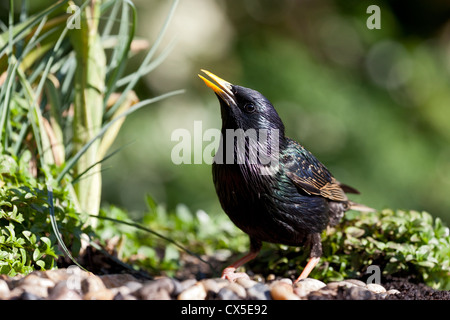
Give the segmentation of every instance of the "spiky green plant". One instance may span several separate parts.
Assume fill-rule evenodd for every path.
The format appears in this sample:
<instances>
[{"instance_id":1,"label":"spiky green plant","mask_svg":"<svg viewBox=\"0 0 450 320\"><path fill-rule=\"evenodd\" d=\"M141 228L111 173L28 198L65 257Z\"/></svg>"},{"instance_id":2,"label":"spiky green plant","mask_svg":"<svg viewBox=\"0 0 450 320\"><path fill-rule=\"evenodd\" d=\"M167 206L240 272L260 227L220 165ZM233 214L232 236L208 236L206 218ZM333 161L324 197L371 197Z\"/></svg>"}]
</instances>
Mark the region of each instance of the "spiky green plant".
<instances>
[{"instance_id":1,"label":"spiky green plant","mask_svg":"<svg viewBox=\"0 0 450 320\"><path fill-rule=\"evenodd\" d=\"M73 188L78 210L94 214L98 213L100 202L101 180L101 164L120 128L125 116L143 106L179 92L174 92L139 103L132 89L140 78L155 67L155 61L161 61L160 57L155 58L156 49L161 42L158 38L139 69L131 75L124 75L125 66L131 54L136 22L136 10L131 1L85 1L79 7L70 1L60 1L39 13L28 18L26 8L22 8L21 21L14 23L14 1L11 0L9 26L0 36L0 70L2 85L0 96L0 132L1 152L18 156L26 150L33 150L34 167L44 168L56 166L58 174L46 179L70 185L75 181ZM177 3L175 0L159 37L163 36ZM15 120L21 125L13 125L12 116L18 116L17 109L22 109L21 118ZM118 34L111 34L112 27L117 24ZM107 21L100 26L100 20ZM41 170L35 174L44 174Z\"/></svg>"},{"instance_id":2,"label":"spiky green plant","mask_svg":"<svg viewBox=\"0 0 450 320\"><path fill-rule=\"evenodd\" d=\"M62 0L32 15L28 13L27 1L20 1L21 7L16 10L15 5L18 1L11 0L8 25L1 24L0 47L0 154L11 157L19 163L24 154L30 155L26 169L40 183L49 187L50 195L53 188L67 190L76 211L95 215L99 212L101 196L101 163L109 156L108 152L127 115L147 105L182 92L174 91L142 101L138 99L133 89L137 82L161 63L170 50L164 50L158 57L157 52L178 2L174 0L162 29L137 71L125 75L125 66L131 57L136 25L137 11L131 0L95 0L76 2ZM15 12L20 12L17 22Z\"/></svg>"}]
</instances>

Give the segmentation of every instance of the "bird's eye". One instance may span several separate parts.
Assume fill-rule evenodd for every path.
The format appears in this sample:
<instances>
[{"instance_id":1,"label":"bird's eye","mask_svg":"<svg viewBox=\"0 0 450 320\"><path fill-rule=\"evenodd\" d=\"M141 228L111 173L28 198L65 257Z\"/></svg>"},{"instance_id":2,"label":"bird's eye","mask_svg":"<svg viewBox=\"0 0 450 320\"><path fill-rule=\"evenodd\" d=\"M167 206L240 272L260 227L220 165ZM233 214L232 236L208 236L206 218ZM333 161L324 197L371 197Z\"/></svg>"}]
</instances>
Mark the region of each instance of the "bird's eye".
<instances>
[{"instance_id":1,"label":"bird's eye","mask_svg":"<svg viewBox=\"0 0 450 320\"><path fill-rule=\"evenodd\" d=\"M244 111L248 113L253 113L256 109L256 107L251 103L247 103L244 107Z\"/></svg>"}]
</instances>

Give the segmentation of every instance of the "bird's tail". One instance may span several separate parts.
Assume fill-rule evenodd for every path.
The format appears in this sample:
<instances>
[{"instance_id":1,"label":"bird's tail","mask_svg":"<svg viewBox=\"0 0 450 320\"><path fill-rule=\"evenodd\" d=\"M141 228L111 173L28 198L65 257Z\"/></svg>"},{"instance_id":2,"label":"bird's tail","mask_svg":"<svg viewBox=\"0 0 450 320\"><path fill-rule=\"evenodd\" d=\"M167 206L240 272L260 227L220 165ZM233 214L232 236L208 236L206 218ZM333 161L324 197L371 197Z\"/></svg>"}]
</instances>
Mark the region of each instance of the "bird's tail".
<instances>
[{"instance_id":1,"label":"bird's tail","mask_svg":"<svg viewBox=\"0 0 450 320\"><path fill-rule=\"evenodd\" d=\"M362 212L376 212L376 210L367 206L355 202L349 201L349 209Z\"/></svg>"}]
</instances>

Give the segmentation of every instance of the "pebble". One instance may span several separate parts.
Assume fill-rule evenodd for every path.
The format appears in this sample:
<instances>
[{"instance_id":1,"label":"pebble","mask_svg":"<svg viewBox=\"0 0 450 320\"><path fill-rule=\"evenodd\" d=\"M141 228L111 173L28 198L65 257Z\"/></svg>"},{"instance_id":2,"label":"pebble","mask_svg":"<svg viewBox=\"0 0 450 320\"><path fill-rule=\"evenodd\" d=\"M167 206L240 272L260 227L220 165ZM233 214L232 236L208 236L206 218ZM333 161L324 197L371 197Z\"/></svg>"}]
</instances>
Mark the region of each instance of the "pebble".
<instances>
[{"instance_id":1,"label":"pebble","mask_svg":"<svg viewBox=\"0 0 450 320\"><path fill-rule=\"evenodd\" d=\"M240 299L245 299L247 294L246 293L246 289L243 287L235 283L229 283L228 285L221 289L222 290L224 289L232 292Z\"/></svg>"},{"instance_id":2,"label":"pebble","mask_svg":"<svg viewBox=\"0 0 450 320\"><path fill-rule=\"evenodd\" d=\"M180 300L203 300L206 298L207 294L205 288L199 281L179 294L177 299Z\"/></svg>"},{"instance_id":3,"label":"pebble","mask_svg":"<svg viewBox=\"0 0 450 320\"><path fill-rule=\"evenodd\" d=\"M137 280L136 279L136 278L130 274L113 274L111 275L103 275L99 276L100 280L102 281L106 288L114 288L122 286L129 282Z\"/></svg>"},{"instance_id":4,"label":"pebble","mask_svg":"<svg viewBox=\"0 0 450 320\"><path fill-rule=\"evenodd\" d=\"M372 283L367 285L367 289L374 293L382 293L386 292L386 289L382 286L378 284Z\"/></svg>"},{"instance_id":5,"label":"pebble","mask_svg":"<svg viewBox=\"0 0 450 320\"><path fill-rule=\"evenodd\" d=\"M270 292L270 288L266 285L262 283L258 283L253 286L247 289L247 298L250 300L270 300L271 298Z\"/></svg>"},{"instance_id":6,"label":"pebble","mask_svg":"<svg viewBox=\"0 0 450 320\"><path fill-rule=\"evenodd\" d=\"M351 298L349 299L352 300L369 300L373 298L373 294L368 289L358 286L354 286L349 288L347 297Z\"/></svg>"},{"instance_id":7,"label":"pebble","mask_svg":"<svg viewBox=\"0 0 450 320\"><path fill-rule=\"evenodd\" d=\"M400 291L396 289L391 289L386 292L388 294L400 294Z\"/></svg>"},{"instance_id":8,"label":"pebble","mask_svg":"<svg viewBox=\"0 0 450 320\"><path fill-rule=\"evenodd\" d=\"M50 300L82 300L82 298L78 290L70 289L68 285L66 280L65 280L58 282L50 291L48 298Z\"/></svg>"},{"instance_id":9,"label":"pebble","mask_svg":"<svg viewBox=\"0 0 450 320\"><path fill-rule=\"evenodd\" d=\"M42 298L27 291L24 291L20 294L21 295L12 299L23 300L42 300Z\"/></svg>"},{"instance_id":10,"label":"pebble","mask_svg":"<svg viewBox=\"0 0 450 320\"><path fill-rule=\"evenodd\" d=\"M136 281L130 281L125 284L125 287L129 288L131 293L135 292L143 287L143 283Z\"/></svg>"},{"instance_id":11,"label":"pebble","mask_svg":"<svg viewBox=\"0 0 450 320\"><path fill-rule=\"evenodd\" d=\"M5 280L1 279L0 280L0 300L4 300L9 299L10 295L10 292L8 284Z\"/></svg>"},{"instance_id":12,"label":"pebble","mask_svg":"<svg viewBox=\"0 0 450 320\"><path fill-rule=\"evenodd\" d=\"M243 299L239 296L232 290L226 287L225 287L221 289L220 289L218 293L215 295L214 299L217 300L239 300ZM245 289L244 290L245 292Z\"/></svg>"},{"instance_id":13,"label":"pebble","mask_svg":"<svg viewBox=\"0 0 450 320\"><path fill-rule=\"evenodd\" d=\"M319 280L309 278L298 281L294 286L294 291L296 295L302 298L306 297L307 296L312 292L316 291L326 286L326 284Z\"/></svg>"},{"instance_id":14,"label":"pebble","mask_svg":"<svg viewBox=\"0 0 450 320\"><path fill-rule=\"evenodd\" d=\"M44 286L25 284L20 284L22 285L16 287L12 290L11 291L11 297L16 297L16 298L24 295L25 294L26 300L36 300L35 298L29 299L26 294L29 294L38 298L47 298L48 296L48 287Z\"/></svg>"},{"instance_id":15,"label":"pebble","mask_svg":"<svg viewBox=\"0 0 450 320\"><path fill-rule=\"evenodd\" d=\"M223 288L229 284L230 282L226 280L218 278L214 278L216 279L204 279L200 281L202 285L203 285L208 295L212 295L216 294Z\"/></svg>"},{"instance_id":16,"label":"pebble","mask_svg":"<svg viewBox=\"0 0 450 320\"><path fill-rule=\"evenodd\" d=\"M251 278L239 278L234 283L218 278L213 278L200 280L192 279L181 281L167 277L161 277L150 281L138 279L131 275L125 274L116 274L99 276L74 268L45 271L36 271L24 276L9 277L2 275L0 279L0 300L6 299L37 300L47 299L52 300L167 300L171 299L186 300L276 300L323 299L360 300L383 299L392 294L401 293L395 289L386 290L381 284L367 284L360 280L350 279L325 283L319 280L308 278L293 284L291 279L285 278L277 278L274 274L265 279L258 275Z\"/></svg>"},{"instance_id":17,"label":"pebble","mask_svg":"<svg viewBox=\"0 0 450 320\"><path fill-rule=\"evenodd\" d=\"M106 287L100 277L93 275L88 277L87 277L81 281L81 289L84 294L92 292L99 291L106 289ZM73 286L76 287L76 285Z\"/></svg>"},{"instance_id":18,"label":"pebble","mask_svg":"<svg viewBox=\"0 0 450 320\"><path fill-rule=\"evenodd\" d=\"M49 279L43 278L41 277L37 274L32 273L27 276L19 280L18 281L18 285L21 286L36 286L41 287L46 289L55 285L55 283Z\"/></svg>"},{"instance_id":19,"label":"pebble","mask_svg":"<svg viewBox=\"0 0 450 320\"><path fill-rule=\"evenodd\" d=\"M355 279L345 279L347 280L343 280L342 282L351 284L357 286L362 287L366 287L366 283L363 282L363 281Z\"/></svg>"},{"instance_id":20,"label":"pebble","mask_svg":"<svg viewBox=\"0 0 450 320\"><path fill-rule=\"evenodd\" d=\"M138 289L137 296L144 300L170 300L172 295L174 296L182 291L179 288L180 285L178 281L167 278L162 278L152 281L148 282Z\"/></svg>"},{"instance_id":21,"label":"pebble","mask_svg":"<svg viewBox=\"0 0 450 320\"><path fill-rule=\"evenodd\" d=\"M30 274L35 274L41 278L43 278L48 279L54 283L58 283L58 282L67 280L68 278L72 276L75 269L74 268L77 268L76 272L80 274L80 279L81 277L81 273L87 273L83 271L77 267L71 267L73 268L66 269L57 269L45 271L36 271Z\"/></svg>"},{"instance_id":22,"label":"pebble","mask_svg":"<svg viewBox=\"0 0 450 320\"><path fill-rule=\"evenodd\" d=\"M84 294L83 299L84 300L112 300L114 297L115 296L113 292L105 287L105 288L94 291L90 291Z\"/></svg>"},{"instance_id":23,"label":"pebble","mask_svg":"<svg viewBox=\"0 0 450 320\"><path fill-rule=\"evenodd\" d=\"M331 282L326 285L326 289L336 290L340 287L344 287L348 288L356 286L355 284L344 280L345 281L335 281Z\"/></svg>"},{"instance_id":24,"label":"pebble","mask_svg":"<svg viewBox=\"0 0 450 320\"><path fill-rule=\"evenodd\" d=\"M246 289L250 288L257 284L258 282L255 281L250 279L244 278L238 278L236 281L236 283L240 285Z\"/></svg>"},{"instance_id":25,"label":"pebble","mask_svg":"<svg viewBox=\"0 0 450 320\"><path fill-rule=\"evenodd\" d=\"M272 299L277 300L299 300L300 298L298 295L294 294L294 289L292 285L283 281L276 281L271 284L271 288L270 292Z\"/></svg>"}]
</instances>

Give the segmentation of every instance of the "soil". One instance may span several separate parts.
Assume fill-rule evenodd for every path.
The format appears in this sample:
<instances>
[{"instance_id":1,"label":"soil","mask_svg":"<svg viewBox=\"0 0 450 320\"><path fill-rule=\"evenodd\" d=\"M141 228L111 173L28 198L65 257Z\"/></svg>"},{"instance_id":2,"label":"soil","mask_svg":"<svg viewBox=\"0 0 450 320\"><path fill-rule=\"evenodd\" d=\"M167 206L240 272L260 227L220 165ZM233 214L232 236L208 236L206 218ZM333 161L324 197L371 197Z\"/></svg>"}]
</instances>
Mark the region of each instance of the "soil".
<instances>
[{"instance_id":1,"label":"soil","mask_svg":"<svg viewBox=\"0 0 450 320\"><path fill-rule=\"evenodd\" d=\"M440 290L436 290L422 283L415 283L415 281L409 278L389 277L384 285L387 290L392 289L400 290L400 294L390 295L386 298L392 300L450 300L450 291Z\"/></svg>"}]
</instances>

